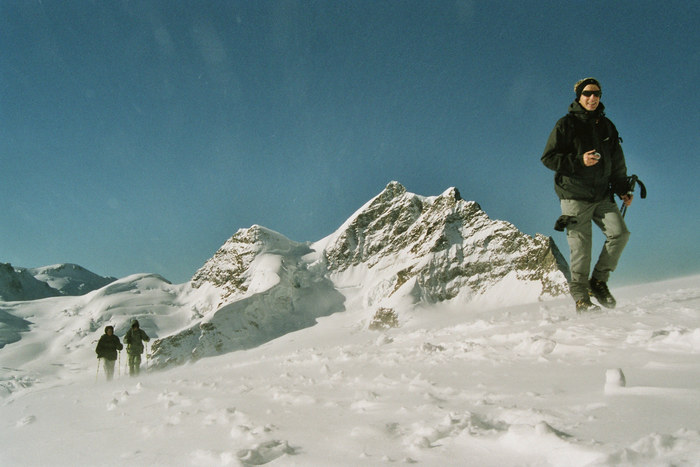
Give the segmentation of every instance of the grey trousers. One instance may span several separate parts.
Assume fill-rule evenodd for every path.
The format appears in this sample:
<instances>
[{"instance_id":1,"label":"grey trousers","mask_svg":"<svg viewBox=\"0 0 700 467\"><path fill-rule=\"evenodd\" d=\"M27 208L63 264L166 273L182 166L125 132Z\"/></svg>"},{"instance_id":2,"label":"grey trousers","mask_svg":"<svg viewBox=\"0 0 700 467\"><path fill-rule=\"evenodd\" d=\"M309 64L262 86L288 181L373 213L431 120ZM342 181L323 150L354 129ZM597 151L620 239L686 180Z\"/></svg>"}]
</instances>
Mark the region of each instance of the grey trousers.
<instances>
[{"instance_id":1,"label":"grey trousers","mask_svg":"<svg viewBox=\"0 0 700 467\"><path fill-rule=\"evenodd\" d=\"M110 360L106 358L102 358L104 364L104 368L107 381L109 381L113 379L116 360Z\"/></svg>"},{"instance_id":2,"label":"grey trousers","mask_svg":"<svg viewBox=\"0 0 700 467\"><path fill-rule=\"evenodd\" d=\"M607 282L611 272L615 270L623 250L629 239L630 234L616 204L608 199L596 203L574 200L561 200L562 215L575 216L577 223L567 226L567 238L570 249L570 267L571 271L570 292L575 301L588 296L589 284L588 285L592 255L592 221L600 228L607 238L593 271L591 277L601 281Z\"/></svg>"},{"instance_id":3,"label":"grey trousers","mask_svg":"<svg viewBox=\"0 0 700 467\"><path fill-rule=\"evenodd\" d=\"M141 354L128 354L128 360L129 372L130 376L134 376L139 375L140 371L141 359Z\"/></svg>"}]
</instances>

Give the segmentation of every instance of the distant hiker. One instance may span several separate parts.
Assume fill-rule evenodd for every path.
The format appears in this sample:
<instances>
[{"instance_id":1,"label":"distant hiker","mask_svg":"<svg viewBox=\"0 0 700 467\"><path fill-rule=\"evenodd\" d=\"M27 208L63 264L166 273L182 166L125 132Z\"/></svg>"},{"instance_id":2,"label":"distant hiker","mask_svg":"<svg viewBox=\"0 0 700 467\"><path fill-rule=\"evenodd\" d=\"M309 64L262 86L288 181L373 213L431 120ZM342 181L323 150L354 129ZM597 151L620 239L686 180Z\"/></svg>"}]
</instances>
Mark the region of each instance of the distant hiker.
<instances>
[{"instance_id":1,"label":"distant hiker","mask_svg":"<svg viewBox=\"0 0 700 467\"><path fill-rule=\"evenodd\" d=\"M617 194L626 206L630 205L633 197L629 189L625 159L616 127L605 115L604 106L600 101L602 93L600 83L594 78L586 78L577 82L574 87L576 98L569 108L568 114L557 122L549 137L541 159L544 165L555 172L555 191L560 199L562 215L557 223L559 229L566 228L570 252L571 279L569 285L578 312L601 309L590 301L591 294L605 307L614 308L616 303L607 286L610 273L614 271L630 235L619 209L614 203L613 194ZM606 235L606 241L590 278L592 239L592 221Z\"/></svg>"},{"instance_id":2,"label":"distant hiker","mask_svg":"<svg viewBox=\"0 0 700 467\"><path fill-rule=\"evenodd\" d=\"M105 334L101 336L96 347L97 358L103 360L105 373L107 381L112 380L114 373L115 362L117 359L118 354L117 352L122 350L123 346L118 337L119 336L114 335L114 327L110 325L105 327Z\"/></svg>"},{"instance_id":3,"label":"distant hiker","mask_svg":"<svg viewBox=\"0 0 700 467\"><path fill-rule=\"evenodd\" d=\"M141 356L144 350L144 346L143 342L147 342L151 339L144 331L140 329L139 322L134 320L131 327L127 332L124 338L124 342L127 344L127 348L129 371L130 376L137 376L140 372Z\"/></svg>"}]
</instances>

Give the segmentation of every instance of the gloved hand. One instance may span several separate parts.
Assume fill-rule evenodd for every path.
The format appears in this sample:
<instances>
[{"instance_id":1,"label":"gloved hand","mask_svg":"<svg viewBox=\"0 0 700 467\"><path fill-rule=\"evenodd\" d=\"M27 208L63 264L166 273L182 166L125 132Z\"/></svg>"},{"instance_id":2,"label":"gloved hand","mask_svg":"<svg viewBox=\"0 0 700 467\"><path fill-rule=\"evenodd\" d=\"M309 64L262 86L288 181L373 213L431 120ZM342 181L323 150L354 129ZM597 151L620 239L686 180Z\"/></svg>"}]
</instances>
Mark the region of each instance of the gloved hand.
<instances>
[{"instance_id":1,"label":"gloved hand","mask_svg":"<svg viewBox=\"0 0 700 467\"><path fill-rule=\"evenodd\" d=\"M576 216L561 215L557 220L555 224L554 229L558 231L563 232L568 225L573 225L577 223Z\"/></svg>"}]
</instances>

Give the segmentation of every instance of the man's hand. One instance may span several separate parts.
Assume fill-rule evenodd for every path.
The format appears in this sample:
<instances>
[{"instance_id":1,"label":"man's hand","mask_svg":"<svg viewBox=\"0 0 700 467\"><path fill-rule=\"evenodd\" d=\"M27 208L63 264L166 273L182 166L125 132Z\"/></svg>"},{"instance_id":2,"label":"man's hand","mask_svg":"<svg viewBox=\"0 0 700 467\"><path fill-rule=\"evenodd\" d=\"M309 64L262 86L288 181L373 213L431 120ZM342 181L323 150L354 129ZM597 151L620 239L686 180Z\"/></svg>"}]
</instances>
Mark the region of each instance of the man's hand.
<instances>
[{"instance_id":1,"label":"man's hand","mask_svg":"<svg viewBox=\"0 0 700 467\"><path fill-rule=\"evenodd\" d=\"M584 165L588 167L596 165L599 161L601 156L595 149L587 152L583 154L583 161Z\"/></svg>"},{"instance_id":2,"label":"man's hand","mask_svg":"<svg viewBox=\"0 0 700 467\"><path fill-rule=\"evenodd\" d=\"M621 197L624 205L629 207L632 203L633 197L635 197L631 194L627 194L622 196Z\"/></svg>"}]
</instances>

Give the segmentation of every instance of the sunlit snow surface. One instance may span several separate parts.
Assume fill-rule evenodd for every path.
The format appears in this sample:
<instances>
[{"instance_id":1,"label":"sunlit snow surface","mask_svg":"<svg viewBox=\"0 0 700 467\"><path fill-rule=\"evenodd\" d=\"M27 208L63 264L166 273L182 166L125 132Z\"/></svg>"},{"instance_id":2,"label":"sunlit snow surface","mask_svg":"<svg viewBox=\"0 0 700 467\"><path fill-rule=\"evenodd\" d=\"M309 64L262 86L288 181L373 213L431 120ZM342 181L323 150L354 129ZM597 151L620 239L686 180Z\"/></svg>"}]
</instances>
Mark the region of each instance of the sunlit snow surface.
<instances>
[{"instance_id":1,"label":"sunlit snow surface","mask_svg":"<svg viewBox=\"0 0 700 467\"><path fill-rule=\"evenodd\" d=\"M110 320L122 321L129 314L153 316L142 325L165 335L192 319L167 299L186 296L179 286L164 285L155 275L131 279L139 285L119 283L83 297L62 297L36 301L0 303L0 324L0 337L16 326L21 339L0 349L0 466L163 465L230 466L245 465L310 466L445 465L700 465L700 276L616 290L618 309L578 316L568 298L507 308L481 305L400 310L400 327L383 331L368 331L370 315L346 289L346 310L318 320L318 325L283 336L251 350L239 351L158 372L145 371L137 380L124 375L125 355L121 359L120 375L107 384L94 356L94 343ZM128 297L137 305L145 294L153 305L147 312L129 306ZM189 298L204 307L202 296Z\"/></svg>"}]
</instances>

